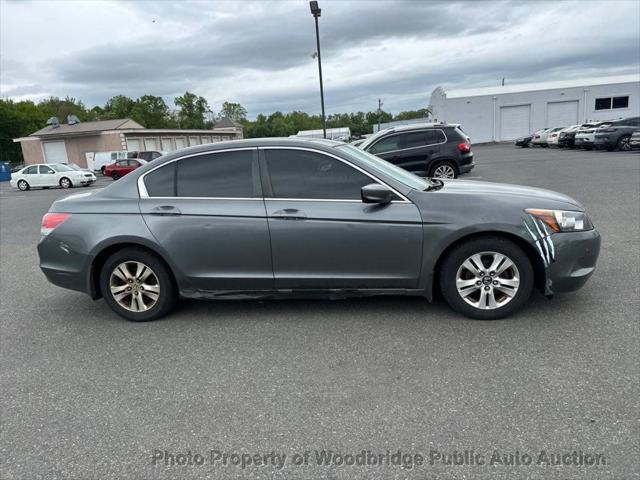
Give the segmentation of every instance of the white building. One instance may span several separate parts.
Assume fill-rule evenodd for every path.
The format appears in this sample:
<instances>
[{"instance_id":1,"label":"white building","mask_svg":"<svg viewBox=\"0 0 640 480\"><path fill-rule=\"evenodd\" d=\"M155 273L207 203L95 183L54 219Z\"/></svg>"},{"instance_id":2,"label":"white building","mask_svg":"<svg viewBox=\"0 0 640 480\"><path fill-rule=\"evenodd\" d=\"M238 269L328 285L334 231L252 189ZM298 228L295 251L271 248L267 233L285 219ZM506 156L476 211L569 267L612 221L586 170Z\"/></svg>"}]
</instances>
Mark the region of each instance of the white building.
<instances>
[{"instance_id":1,"label":"white building","mask_svg":"<svg viewBox=\"0 0 640 480\"><path fill-rule=\"evenodd\" d=\"M474 143L511 140L542 128L577 124L592 120L609 120L640 116L640 74L572 81L562 81L446 91L440 86L431 93L430 109L433 115L432 120L459 123Z\"/></svg>"},{"instance_id":2,"label":"white building","mask_svg":"<svg viewBox=\"0 0 640 480\"><path fill-rule=\"evenodd\" d=\"M351 130L347 127L342 127L338 128L326 128L326 138L328 139L348 142L351 136ZM321 128L316 130L308 130L300 131L295 135L290 135L290 137L320 138L324 138L324 132Z\"/></svg>"}]
</instances>

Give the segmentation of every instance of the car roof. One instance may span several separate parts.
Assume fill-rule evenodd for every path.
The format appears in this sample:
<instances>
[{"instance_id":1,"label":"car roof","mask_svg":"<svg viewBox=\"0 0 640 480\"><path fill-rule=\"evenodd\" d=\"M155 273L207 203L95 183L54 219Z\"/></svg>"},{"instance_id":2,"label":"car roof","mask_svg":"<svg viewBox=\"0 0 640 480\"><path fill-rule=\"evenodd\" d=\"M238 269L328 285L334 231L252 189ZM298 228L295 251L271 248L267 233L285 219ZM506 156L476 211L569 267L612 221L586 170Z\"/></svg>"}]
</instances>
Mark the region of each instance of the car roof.
<instances>
[{"instance_id":1,"label":"car roof","mask_svg":"<svg viewBox=\"0 0 640 480\"><path fill-rule=\"evenodd\" d=\"M423 123L415 123L403 125L393 126L380 131L375 134L379 134L397 132L408 131L417 129L432 128L437 128L448 127L452 128L459 127L461 124L457 124L438 122L427 122Z\"/></svg>"}]
</instances>

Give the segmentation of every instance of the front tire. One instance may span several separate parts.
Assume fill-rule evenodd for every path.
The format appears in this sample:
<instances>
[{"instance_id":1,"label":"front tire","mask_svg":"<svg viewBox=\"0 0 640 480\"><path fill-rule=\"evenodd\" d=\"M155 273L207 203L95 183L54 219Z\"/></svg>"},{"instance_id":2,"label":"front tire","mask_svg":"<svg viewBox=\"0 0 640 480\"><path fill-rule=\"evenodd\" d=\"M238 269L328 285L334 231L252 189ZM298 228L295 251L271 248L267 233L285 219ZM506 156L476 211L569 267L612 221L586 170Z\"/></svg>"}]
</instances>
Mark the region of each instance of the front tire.
<instances>
[{"instance_id":1,"label":"front tire","mask_svg":"<svg viewBox=\"0 0 640 480\"><path fill-rule=\"evenodd\" d=\"M444 162L439 162L433 165L430 170L429 176L433 178L454 179L458 177L458 171L456 166L454 163L447 161L442 161Z\"/></svg>"},{"instance_id":2,"label":"front tire","mask_svg":"<svg viewBox=\"0 0 640 480\"><path fill-rule=\"evenodd\" d=\"M466 242L454 248L445 258L440 270L440 284L443 295L449 305L458 312L473 319L492 320L507 317L521 308L529 298L533 287L534 279L533 269L527 256L515 243L500 237L480 237Z\"/></svg>"},{"instance_id":3,"label":"front tire","mask_svg":"<svg viewBox=\"0 0 640 480\"><path fill-rule=\"evenodd\" d=\"M166 265L155 255L145 250L137 248L125 248L115 253L109 257L102 268L100 275L100 286L102 294L107 304L118 314L128 320L140 322L155 320L168 314L174 307L178 299L177 289L170 271Z\"/></svg>"},{"instance_id":4,"label":"front tire","mask_svg":"<svg viewBox=\"0 0 640 480\"><path fill-rule=\"evenodd\" d=\"M617 148L621 151L630 151L631 149L630 139L630 135L625 135L621 137L620 138L617 143Z\"/></svg>"},{"instance_id":5,"label":"front tire","mask_svg":"<svg viewBox=\"0 0 640 480\"><path fill-rule=\"evenodd\" d=\"M74 187L71 181L71 180L66 177L64 177L60 179L59 184L62 188L66 189Z\"/></svg>"},{"instance_id":6,"label":"front tire","mask_svg":"<svg viewBox=\"0 0 640 480\"><path fill-rule=\"evenodd\" d=\"M18 189L22 191L26 191L30 189L30 185L24 180L22 179L18 181L17 184Z\"/></svg>"},{"instance_id":7,"label":"front tire","mask_svg":"<svg viewBox=\"0 0 640 480\"><path fill-rule=\"evenodd\" d=\"M120 177L120 176L117 172L113 172L111 176L114 181L119 179Z\"/></svg>"}]
</instances>

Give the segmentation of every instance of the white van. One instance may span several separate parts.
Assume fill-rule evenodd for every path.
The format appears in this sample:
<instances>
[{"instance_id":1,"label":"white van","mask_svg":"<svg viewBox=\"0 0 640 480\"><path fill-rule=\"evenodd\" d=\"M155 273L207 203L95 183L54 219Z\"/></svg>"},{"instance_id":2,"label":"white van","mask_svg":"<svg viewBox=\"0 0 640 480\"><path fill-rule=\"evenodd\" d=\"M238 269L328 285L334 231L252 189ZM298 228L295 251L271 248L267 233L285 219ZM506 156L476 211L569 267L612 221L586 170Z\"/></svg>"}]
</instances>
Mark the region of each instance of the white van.
<instances>
[{"instance_id":1,"label":"white van","mask_svg":"<svg viewBox=\"0 0 640 480\"><path fill-rule=\"evenodd\" d=\"M128 158L129 154L133 152L121 150L122 151L99 152L95 152L93 158L93 166L88 165L88 167L93 169L95 171L100 171L104 174L104 168L109 165L119 160Z\"/></svg>"}]
</instances>

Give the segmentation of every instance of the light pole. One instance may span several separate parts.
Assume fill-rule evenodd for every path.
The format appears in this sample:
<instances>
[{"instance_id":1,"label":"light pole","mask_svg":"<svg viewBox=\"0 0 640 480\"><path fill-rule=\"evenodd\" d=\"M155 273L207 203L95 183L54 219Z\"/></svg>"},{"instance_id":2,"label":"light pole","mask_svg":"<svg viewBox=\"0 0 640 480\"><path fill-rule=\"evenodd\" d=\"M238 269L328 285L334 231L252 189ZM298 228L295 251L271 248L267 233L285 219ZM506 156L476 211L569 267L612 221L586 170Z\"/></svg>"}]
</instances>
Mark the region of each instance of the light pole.
<instances>
[{"instance_id":1,"label":"light pole","mask_svg":"<svg viewBox=\"0 0 640 480\"><path fill-rule=\"evenodd\" d=\"M317 1L310 1L309 3L311 12L315 20L315 24L317 47L318 66L319 74L320 86L321 106L322 116L323 136L326 140L326 124L325 117L324 96L323 89L322 70L321 61L320 44L319 31L318 18L321 14L321 10L319 6Z\"/></svg>"}]
</instances>

